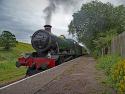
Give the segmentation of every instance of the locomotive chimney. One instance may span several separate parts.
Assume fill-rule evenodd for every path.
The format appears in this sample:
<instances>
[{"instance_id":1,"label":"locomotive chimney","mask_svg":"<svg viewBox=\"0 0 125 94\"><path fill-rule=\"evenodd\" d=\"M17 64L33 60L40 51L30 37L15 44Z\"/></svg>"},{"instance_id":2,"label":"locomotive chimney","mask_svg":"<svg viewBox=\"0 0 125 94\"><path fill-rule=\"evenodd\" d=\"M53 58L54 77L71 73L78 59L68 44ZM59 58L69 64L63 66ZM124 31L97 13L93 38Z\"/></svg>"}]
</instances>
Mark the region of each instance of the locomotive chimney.
<instances>
[{"instance_id":1,"label":"locomotive chimney","mask_svg":"<svg viewBox=\"0 0 125 94\"><path fill-rule=\"evenodd\" d=\"M45 25L44 28L46 31L51 33L51 30L52 26L50 25Z\"/></svg>"}]
</instances>

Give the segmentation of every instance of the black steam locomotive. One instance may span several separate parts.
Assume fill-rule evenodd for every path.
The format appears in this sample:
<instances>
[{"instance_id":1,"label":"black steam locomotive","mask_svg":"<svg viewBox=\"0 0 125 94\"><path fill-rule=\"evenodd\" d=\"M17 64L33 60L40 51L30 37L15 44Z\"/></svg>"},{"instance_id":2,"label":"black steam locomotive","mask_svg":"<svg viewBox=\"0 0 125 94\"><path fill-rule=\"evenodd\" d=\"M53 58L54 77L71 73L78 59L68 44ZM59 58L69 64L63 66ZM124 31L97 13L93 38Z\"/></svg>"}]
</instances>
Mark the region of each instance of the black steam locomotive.
<instances>
[{"instance_id":1,"label":"black steam locomotive","mask_svg":"<svg viewBox=\"0 0 125 94\"><path fill-rule=\"evenodd\" d=\"M32 35L31 40L32 47L37 51L20 58L18 58L18 62L16 63L17 67L22 66L28 66L27 75L31 75L35 73L37 73L46 69L51 68L62 63L77 57L83 55L85 53L85 49L81 46L75 41L71 39L67 39L63 36L58 37L52 34L51 31L51 26L49 25L44 25L45 29L42 29L37 31Z\"/></svg>"}]
</instances>

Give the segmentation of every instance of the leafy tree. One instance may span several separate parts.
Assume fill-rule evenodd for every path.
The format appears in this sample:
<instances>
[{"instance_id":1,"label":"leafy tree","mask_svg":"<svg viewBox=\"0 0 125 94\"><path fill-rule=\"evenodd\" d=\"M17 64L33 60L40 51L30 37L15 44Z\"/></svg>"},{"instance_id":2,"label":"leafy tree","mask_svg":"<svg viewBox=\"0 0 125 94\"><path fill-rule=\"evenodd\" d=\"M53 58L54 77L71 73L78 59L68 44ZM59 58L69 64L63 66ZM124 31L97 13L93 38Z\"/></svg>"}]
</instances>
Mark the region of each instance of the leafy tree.
<instances>
[{"instance_id":1,"label":"leafy tree","mask_svg":"<svg viewBox=\"0 0 125 94\"><path fill-rule=\"evenodd\" d=\"M8 50L12 47L15 47L17 42L16 39L15 35L8 31L3 31L1 35L0 36L0 47L4 47L7 51Z\"/></svg>"},{"instance_id":2,"label":"leafy tree","mask_svg":"<svg viewBox=\"0 0 125 94\"><path fill-rule=\"evenodd\" d=\"M109 45L112 38L113 37L118 34L119 34L125 30L125 7L122 5L118 6L114 6L110 3L103 3L99 1L92 1L88 3L82 5L81 10L73 14L73 19L70 24L69 27L69 33L76 36L79 42L81 42L87 46L87 48L89 48L91 52L94 52L94 50L100 50L95 52L98 53L100 52L102 47Z\"/></svg>"},{"instance_id":3,"label":"leafy tree","mask_svg":"<svg viewBox=\"0 0 125 94\"><path fill-rule=\"evenodd\" d=\"M104 32L98 33L98 37L97 38L93 40L93 45L94 43L95 47L96 52L95 50L96 53L92 53L94 54L97 54L97 56L103 54L101 52L102 48L107 48L107 50L110 44L111 44L112 38L116 36L117 34L115 30L111 30L109 31L102 33ZM98 51L99 52L97 52L97 51Z\"/></svg>"}]
</instances>

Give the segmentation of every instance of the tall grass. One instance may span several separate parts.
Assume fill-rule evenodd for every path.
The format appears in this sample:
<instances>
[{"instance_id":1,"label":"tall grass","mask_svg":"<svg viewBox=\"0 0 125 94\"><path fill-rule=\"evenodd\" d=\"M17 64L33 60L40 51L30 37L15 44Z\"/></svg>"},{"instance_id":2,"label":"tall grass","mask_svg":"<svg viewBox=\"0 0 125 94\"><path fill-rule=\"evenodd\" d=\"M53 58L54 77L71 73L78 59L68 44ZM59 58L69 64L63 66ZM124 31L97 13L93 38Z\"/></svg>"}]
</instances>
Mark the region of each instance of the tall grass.
<instances>
[{"instance_id":1,"label":"tall grass","mask_svg":"<svg viewBox=\"0 0 125 94\"><path fill-rule=\"evenodd\" d=\"M104 71L107 76L107 77L106 81L108 85L112 86L117 92L121 92L122 93L117 93L120 94L125 94L125 92L123 92L121 91L125 91L125 87L124 82L125 80L124 75L125 71L124 73L125 67L124 67L120 65L125 65L123 60L123 63L122 61L121 63L122 59L120 56L116 55L105 55L107 56L100 57L97 59L98 63L97 64L97 68L98 68ZM122 77L122 81L121 79Z\"/></svg>"},{"instance_id":2,"label":"tall grass","mask_svg":"<svg viewBox=\"0 0 125 94\"><path fill-rule=\"evenodd\" d=\"M22 53L31 52L33 51L33 49L30 44L22 43L19 42L16 46L16 47L7 51L1 48L0 49L0 84L15 80L25 75L26 69L25 67L20 68L16 68L15 64L18 58Z\"/></svg>"},{"instance_id":3,"label":"tall grass","mask_svg":"<svg viewBox=\"0 0 125 94\"><path fill-rule=\"evenodd\" d=\"M98 63L97 62L97 67L101 69L108 75L111 71L112 66L122 59L120 56L116 55L104 55L106 56L98 57L97 61Z\"/></svg>"}]
</instances>

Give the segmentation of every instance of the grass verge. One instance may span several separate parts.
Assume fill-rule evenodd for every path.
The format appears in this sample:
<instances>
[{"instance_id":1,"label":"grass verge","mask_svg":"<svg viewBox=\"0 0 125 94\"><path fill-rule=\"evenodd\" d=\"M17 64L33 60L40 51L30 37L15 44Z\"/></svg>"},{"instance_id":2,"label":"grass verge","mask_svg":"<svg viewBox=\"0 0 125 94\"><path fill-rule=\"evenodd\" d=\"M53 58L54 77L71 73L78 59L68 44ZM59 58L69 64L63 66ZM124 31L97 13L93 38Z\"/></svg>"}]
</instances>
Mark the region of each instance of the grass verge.
<instances>
[{"instance_id":1,"label":"grass verge","mask_svg":"<svg viewBox=\"0 0 125 94\"><path fill-rule=\"evenodd\" d=\"M117 94L125 94L125 83L124 85L125 81L125 60L123 60L120 56L116 55L105 55L107 56L100 57L97 59L98 63L97 64L97 68L103 70L107 76L106 83L114 88L117 92Z\"/></svg>"},{"instance_id":2,"label":"grass verge","mask_svg":"<svg viewBox=\"0 0 125 94\"><path fill-rule=\"evenodd\" d=\"M16 47L8 51L7 51L2 48L0 48L0 84L3 84L8 83L12 81L18 80L19 79L25 75L26 69L25 67L17 68L16 68L15 64L18 58L22 53L31 52L33 51L33 49L31 45L29 44L19 42L16 46Z\"/></svg>"}]
</instances>

